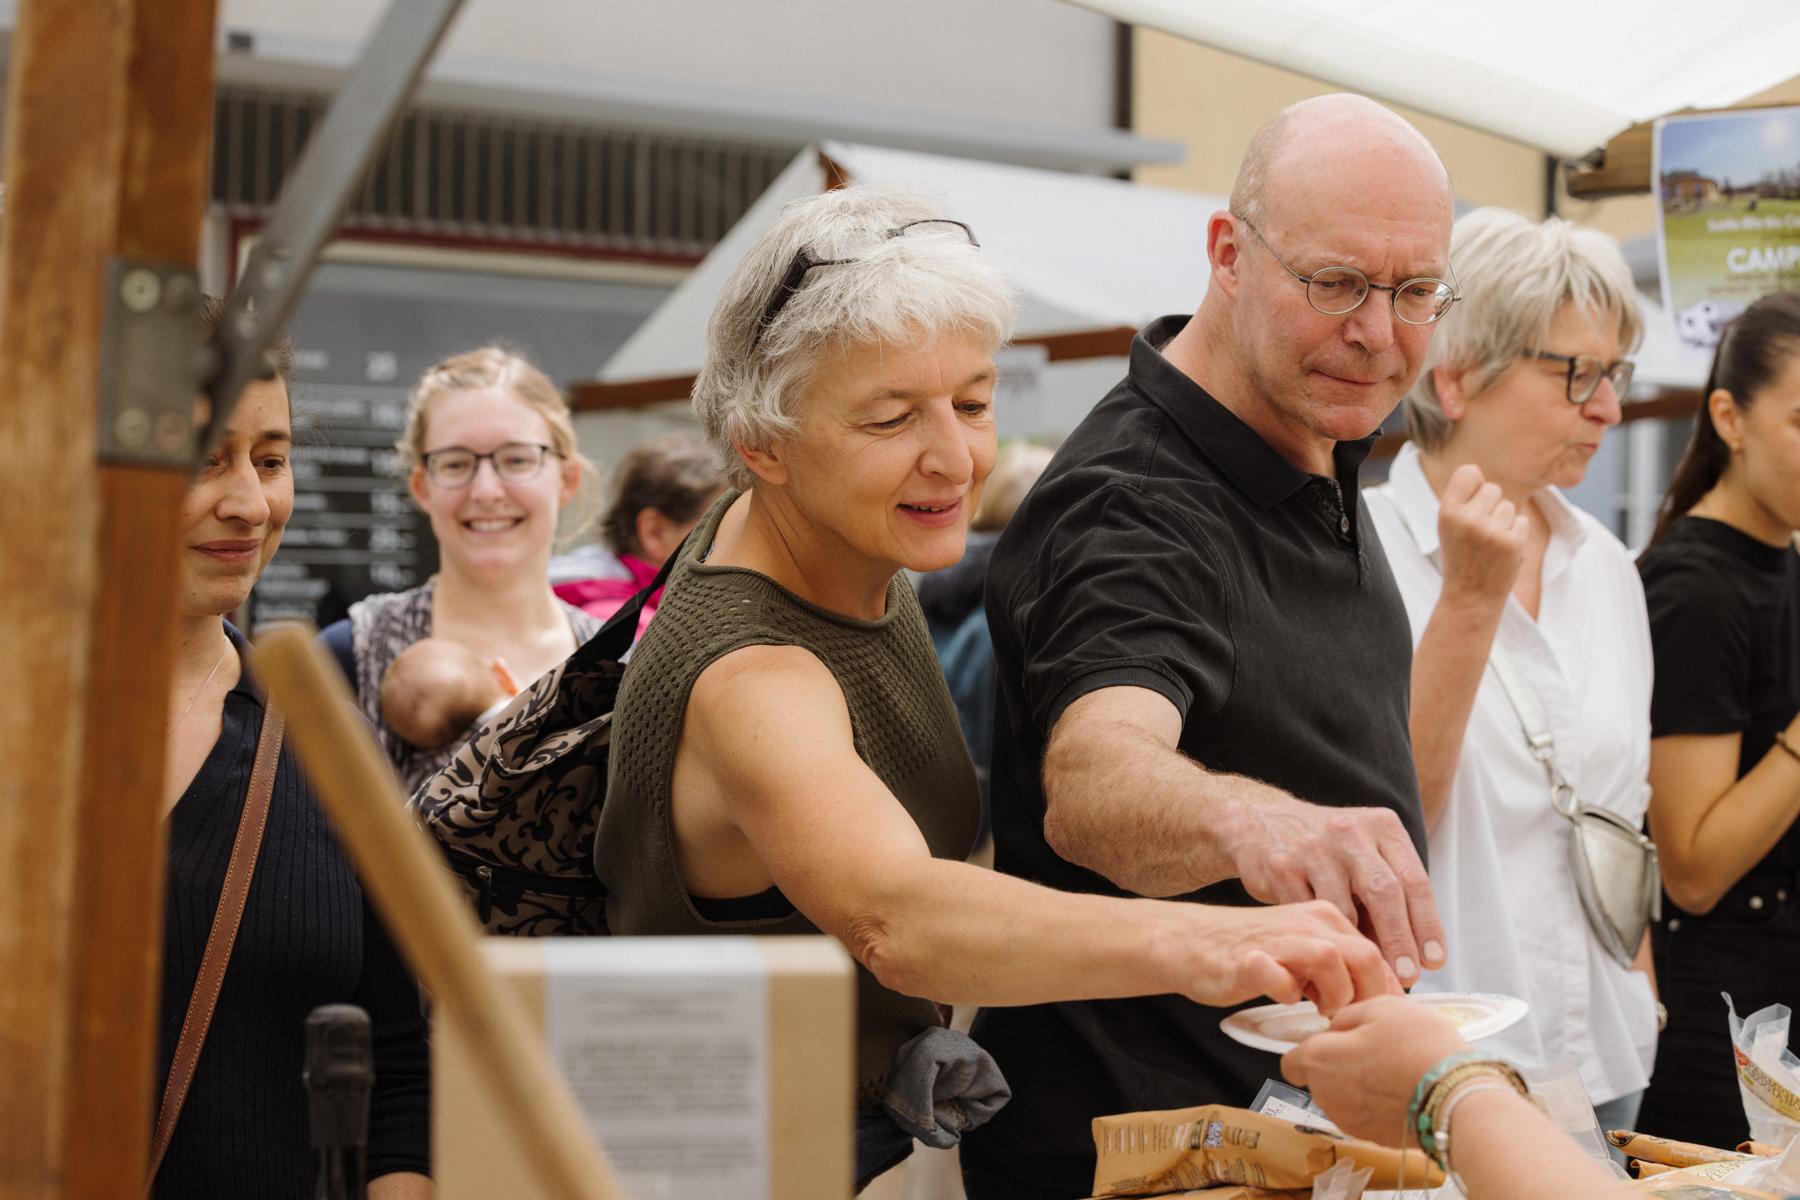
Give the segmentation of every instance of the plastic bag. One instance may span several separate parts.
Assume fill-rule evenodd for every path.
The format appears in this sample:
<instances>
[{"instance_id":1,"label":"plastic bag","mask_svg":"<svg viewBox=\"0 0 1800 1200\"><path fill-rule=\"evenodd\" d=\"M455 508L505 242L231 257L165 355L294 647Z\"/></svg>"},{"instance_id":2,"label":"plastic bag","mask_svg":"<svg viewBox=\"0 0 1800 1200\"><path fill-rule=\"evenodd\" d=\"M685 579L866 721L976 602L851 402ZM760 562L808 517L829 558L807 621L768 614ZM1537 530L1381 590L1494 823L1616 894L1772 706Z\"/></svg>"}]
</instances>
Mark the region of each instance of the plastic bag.
<instances>
[{"instance_id":1,"label":"plastic bag","mask_svg":"<svg viewBox=\"0 0 1800 1200\"><path fill-rule=\"evenodd\" d=\"M1328 1170L1313 1179L1312 1200L1360 1200L1373 1172L1371 1167L1357 1168L1353 1162L1347 1159L1338 1161Z\"/></svg>"},{"instance_id":2,"label":"plastic bag","mask_svg":"<svg viewBox=\"0 0 1800 1200\"><path fill-rule=\"evenodd\" d=\"M1785 1149L1800 1130L1800 1060L1787 1048L1792 1012L1786 1005L1772 1005L1739 1019L1729 993L1721 993L1728 1006L1728 1017L1741 1099L1753 1140Z\"/></svg>"}]
</instances>

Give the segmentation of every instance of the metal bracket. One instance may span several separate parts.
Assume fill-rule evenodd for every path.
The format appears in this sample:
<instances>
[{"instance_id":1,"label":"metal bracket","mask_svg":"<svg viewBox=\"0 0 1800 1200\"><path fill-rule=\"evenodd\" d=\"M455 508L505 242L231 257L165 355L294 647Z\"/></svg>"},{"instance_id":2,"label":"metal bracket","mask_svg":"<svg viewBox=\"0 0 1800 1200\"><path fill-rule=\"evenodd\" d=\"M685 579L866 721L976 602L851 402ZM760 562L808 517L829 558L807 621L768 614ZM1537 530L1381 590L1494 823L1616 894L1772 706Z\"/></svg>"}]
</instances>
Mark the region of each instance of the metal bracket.
<instances>
[{"instance_id":1,"label":"metal bracket","mask_svg":"<svg viewBox=\"0 0 1800 1200\"><path fill-rule=\"evenodd\" d=\"M212 402L205 446L218 439L246 384L260 375L276 331L288 321L323 248L335 232L386 134L408 99L463 0L393 0L354 70L282 188L279 199L231 297L213 341L218 367L205 384Z\"/></svg>"},{"instance_id":2,"label":"metal bracket","mask_svg":"<svg viewBox=\"0 0 1800 1200\"><path fill-rule=\"evenodd\" d=\"M196 405L210 370L210 353L202 346L197 315L201 295L195 270L188 266L115 257L107 265L99 391L98 456L101 462L187 469L194 462L197 438Z\"/></svg>"}]
</instances>

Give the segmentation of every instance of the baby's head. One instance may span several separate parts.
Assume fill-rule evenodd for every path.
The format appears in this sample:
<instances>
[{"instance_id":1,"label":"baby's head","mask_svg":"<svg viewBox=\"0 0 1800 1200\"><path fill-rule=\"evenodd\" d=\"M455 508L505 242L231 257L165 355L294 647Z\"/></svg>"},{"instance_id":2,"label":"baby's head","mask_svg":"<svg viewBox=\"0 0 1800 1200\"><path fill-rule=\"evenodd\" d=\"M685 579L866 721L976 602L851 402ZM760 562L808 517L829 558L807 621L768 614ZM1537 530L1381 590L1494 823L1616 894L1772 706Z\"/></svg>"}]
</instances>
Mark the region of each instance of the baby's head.
<instances>
[{"instance_id":1,"label":"baby's head","mask_svg":"<svg viewBox=\"0 0 1800 1200\"><path fill-rule=\"evenodd\" d=\"M487 662L461 643L429 636L410 645L393 660L382 679L380 693L382 717L388 726L405 741L421 749L439 749L459 737L484 713L514 694L502 681L506 672L503 664Z\"/></svg>"}]
</instances>

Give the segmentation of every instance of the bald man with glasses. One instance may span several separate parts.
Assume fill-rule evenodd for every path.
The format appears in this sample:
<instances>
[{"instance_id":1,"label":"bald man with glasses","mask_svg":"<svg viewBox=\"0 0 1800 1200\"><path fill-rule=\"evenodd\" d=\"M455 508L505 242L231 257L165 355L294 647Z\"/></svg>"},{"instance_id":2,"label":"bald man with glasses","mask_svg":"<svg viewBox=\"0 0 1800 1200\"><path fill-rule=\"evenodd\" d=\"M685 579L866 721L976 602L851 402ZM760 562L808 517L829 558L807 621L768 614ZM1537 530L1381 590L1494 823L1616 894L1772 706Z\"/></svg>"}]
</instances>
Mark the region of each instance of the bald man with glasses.
<instances>
[{"instance_id":1,"label":"bald man with glasses","mask_svg":"<svg viewBox=\"0 0 1800 1200\"><path fill-rule=\"evenodd\" d=\"M1210 218L1208 291L1195 315L1158 319L1137 336L1126 376L1071 436L998 542L986 592L999 684L992 762L997 868L1066 890L1241 904L1328 900L1366 931L1403 985L1447 961L1447 948L1424 866L1425 830L1407 730L1411 636L1403 602L1358 492L1358 472L1386 418L1420 372L1434 327L1458 299L1447 254L1453 214L1449 180L1434 150L1412 126L1373 102L1341 94L1305 101L1272 118L1251 141L1228 210ZM1218 1029L1226 1010L1159 997L983 1010L973 1032L1002 1065L1015 1099L963 1147L970 1200L1057 1200L1090 1195L1094 1157L1088 1123L1097 1115L1213 1103L1248 1105L1265 1079L1279 1077L1277 1057L1230 1042Z\"/></svg>"}]
</instances>

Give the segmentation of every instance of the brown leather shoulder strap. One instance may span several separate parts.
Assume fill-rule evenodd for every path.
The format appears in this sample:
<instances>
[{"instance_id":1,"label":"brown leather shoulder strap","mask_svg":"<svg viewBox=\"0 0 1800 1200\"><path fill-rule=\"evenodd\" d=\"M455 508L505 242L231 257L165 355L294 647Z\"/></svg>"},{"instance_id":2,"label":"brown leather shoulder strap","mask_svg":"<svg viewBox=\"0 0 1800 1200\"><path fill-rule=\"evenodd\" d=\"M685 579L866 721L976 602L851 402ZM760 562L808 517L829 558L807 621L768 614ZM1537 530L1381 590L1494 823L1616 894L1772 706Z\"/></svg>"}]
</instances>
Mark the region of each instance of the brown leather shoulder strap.
<instances>
[{"instance_id":1,"label":"brown leather shoulder strap","mask_svg":"<svg viewBox=\"0 0 1800 1200\"><path fill-rule=\"evenodd\" d=\"M214 1011L246 904L269 813L284 724L282 713L270 701L266 707L248 790L216 910L169 1071L154 1132L146 1189L154 1181L185 1100Z\"/></svg>"}]
</instances>

